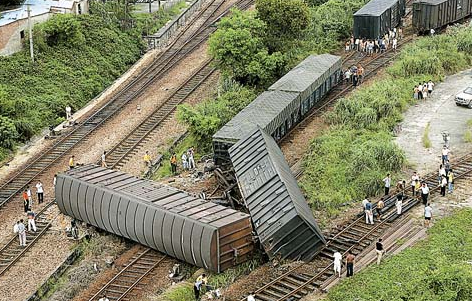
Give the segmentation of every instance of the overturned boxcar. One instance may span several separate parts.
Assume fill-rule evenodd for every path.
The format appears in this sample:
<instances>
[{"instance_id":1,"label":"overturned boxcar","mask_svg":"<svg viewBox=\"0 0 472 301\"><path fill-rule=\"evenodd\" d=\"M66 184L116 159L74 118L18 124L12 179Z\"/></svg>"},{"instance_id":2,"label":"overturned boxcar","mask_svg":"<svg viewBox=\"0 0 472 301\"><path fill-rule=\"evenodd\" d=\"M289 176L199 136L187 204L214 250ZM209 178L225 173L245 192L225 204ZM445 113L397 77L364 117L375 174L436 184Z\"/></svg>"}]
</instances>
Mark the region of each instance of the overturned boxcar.
<instances>
[{"instance_id":1,"label":"overturned boxcar","mask_svg":"<svg viewBox=\"0 0 472 301\"><path fill-rule=\"evenodd\" d=\"M311 260L326 242L300 189L295 178L292 174L289 166L275 140L261 128L257 128L233 146L229 151L242 196L251 215L255 230L264 249L271 258L283 259L287 258L292 259Z\"/></svg>"},{"instance_id":2,"label":"overturned boxcar","mask_svg":"<svg viewBox=\"0 0 472 301\"><path fill-rule=\"evenodd\" d=\"M230 165L228 149L258 126L262 128L278 141L286 135L289 130L306 117L308 113L342 78L341 69L342 61L340 57L328 54L311 55L281 78L266 91L261 94L216 133L213 137L213 146L215 163L220 166Z\"/></svg>"},{"instance_id":3,"label":"overturned boxcar","mask_svg":"<svg viewBox=\"0 0 472 301\"><path fill-rule=\"evenodd\" d=\"M61 212L65 214L109 232L132 240L186 262L215 272L219 272L245 261L253 249L251 220L249 215L211 202L199 199L177 189L141 179L121 172L92 165L87 165L58 174L55 190L56 200Z\"/></svg>"}]
</instances>

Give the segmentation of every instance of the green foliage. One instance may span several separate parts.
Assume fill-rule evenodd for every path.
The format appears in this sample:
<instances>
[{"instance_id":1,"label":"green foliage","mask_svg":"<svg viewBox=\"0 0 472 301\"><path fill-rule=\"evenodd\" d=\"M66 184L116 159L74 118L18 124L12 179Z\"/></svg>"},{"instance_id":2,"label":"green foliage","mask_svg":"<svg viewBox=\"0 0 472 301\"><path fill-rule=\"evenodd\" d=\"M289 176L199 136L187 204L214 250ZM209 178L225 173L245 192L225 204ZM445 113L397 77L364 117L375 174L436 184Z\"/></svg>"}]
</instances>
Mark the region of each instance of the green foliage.
<instances>
[{"instance_id":1,"label":"green foliage","mask_svg":"<svg viewBox=\"0 0 472 301\"><path fill-rule=\"evenodd\" d=\"M188 282L181 282L174 286L164 292L161 298L161 300L170 301L187 301L193 300L195 299L193 291L193 284Z\"/></svg>"},{"instance_id":2,"label":"green foliage","mask_svg":"<svg viewBox=\"0 0 472 301\"><path fill-rule=\"evenodd\" d=\"M270 55L267 47L264 43L263 36L267 29L263 21L256 18L254 12L248 12L244 13L238 10L233 10L232 15L224 18L219 22L217 31L210 37L209 44L209 51L211 55L215 60L217 65L224 75L234 78L240 82L251 85L256 84L266 84L272 80L279 74L280 70L284 63L283 55L277 51Z\"/></svg>"},{"instance_id":3,"label":"green foliage","mask_svg":"<svg viewBox=\"0 0 472 301\"><path fill-rule=\"evenodd\" d=\"M0 147L11 149L13 148L15 139L16 139L18 134L14 123L10 118L2 116L0 116Z\"/></svg>"},{"instance_id":4,"label":"green foliage","mask_svg":"<svg viewBox=\"0 0 472 301\"><path fill-rule=\"evenodd\" d=\"M178 120L187 125L189 131L195 140L199 141L199 145L205 149L210 149L212 136L226 123L241 110L249 104L256 96L254 91L248 88L245 88L235 83L229 87L219 96L214 99L207 100L194 106L184 105L179 106L177 114Z\"/></svg>"},{"instance_id":5,"label":"green foliage","mask_svg":"<svg viewBox=\"0 0 472 301\"><path fill-rule=\"evenodd\" d=\"M309 202L315 210L324 210L330 213L336 213L336 209L342 204L354 199L358 199L367 195L376 195L382 188L381 179L392 170L399 170L405 161L404 154L392 140L391 136L384 131L374 132L366 130L349 130L341 128L332 130L311 142L310 153L305 157L304 164L305 173L301 185L309 197Z\"/></svg>"},{"instance_id":6,"label":"green foliage","mask_svg":"<svg viewBox=\"0 0 472 301\"><path fill-rule=\"evenodd\" d=\"M307 5L301 0L257 0L256 3L257 17L265 23L267 27L266 34L266 45L268 45L270 51L283 51L283 44L293 40L302 38L306 29L310 22L309 10Z\"/></svg>"},{"instance_id":7,"label":"green foliage","mask_svg":"<svg viewBox=\"0 0 472 301\"><path fill-rule=\"evenodd\" d=\"M463 138L464 142L469 143L471 143L472 141L472 119L469 119L466 124L467 126L467 128L464 134Z\"/></svg>"},{"instance_id":8,"label":"green foliage","mask_svg":"<svg viewBox=\"0 0 472 301\"><path fill-rule=\"evenodd\" d=\"M422 142L424 147L428 149L431 148L432 144L430 139L429 136L430 127L430 123L428 122L425 128L422 138Z\"/></svg>"},{"instance_id":9,"label":"green foliage","mask_svg":"<svg viewBox=\"0 0 472 301\"><path fill-rule=\"evenodd\" d=\"M63 44L67 46L77 46L85 42L85 40L81 24L75 16L71 14L58 14L53 16L49 22L46 22L37 26L36 30L42 31L42 36L46 39L48 46L55 46Z\"/></svg>"},{"instance_id":10,"label":"green foliage","mask_svg":"<svg viewBox=\"0 0 472 301\"><path fill-rule=\"evenodd\" d=\"M331 112L327 114L327 119L331 126L329 130L312 142L310 150L304 160L305 174L301 184L308 196L309 201L316 210L322 209L328 214L336 214L340 205L350 201L377 194L382 186L381 179L388 173L397 173L405 162L404 153L392 142L392 131L397 123L401 121L403 112L413 102L412 87L417 83L431 79L438 80L447 74L464 68L470 60L472 53L458 51L458 44L466 39L457 39L458 36L469 37L472 29L465 27L460 29L454 29L450 34L432 38L422 38L403 50L399 58L387 70L387 74L383 80L359 88L347 98L339 101ZM428 137L429 125L422 140L426 148L431 144ZM422 53L428 53L435 56L432 63L423 58Z\"/></svg>"},{"instance_id":11,"label":"green foliage","mask_svg":"<svg viewBox=\"0 0 472 301\"><path fill-rule=\"evenodd\" d=\"M472 259L472 225L470 221L472 217L472 210L464 209L451 216L440 220L430 229L428 239L411 248L405 250L399 254L387 259L379 266L371 266L353 277L344 280L338 285L331 289L328 296L328 300L333 301L357 300L370 301L387 300L395 301L405 300L418 301L422 300L441 301L465 301L472 300L472 268L469 263Z\"/></svg>"}]
</instances>

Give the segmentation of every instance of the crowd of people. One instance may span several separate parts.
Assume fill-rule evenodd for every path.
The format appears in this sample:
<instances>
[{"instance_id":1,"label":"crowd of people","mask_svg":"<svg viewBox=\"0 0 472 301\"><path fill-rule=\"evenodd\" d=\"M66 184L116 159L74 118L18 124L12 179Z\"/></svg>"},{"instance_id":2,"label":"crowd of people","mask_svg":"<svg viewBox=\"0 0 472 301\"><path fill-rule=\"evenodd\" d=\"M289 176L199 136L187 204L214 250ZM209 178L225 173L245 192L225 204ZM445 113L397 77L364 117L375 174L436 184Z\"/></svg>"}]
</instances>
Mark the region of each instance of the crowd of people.
<instances>
[{"instance_id":1,"label":"crowd of people","mask_svg":"<svg viewBox=\"0 0 472 301\"><path fill-rule=\"evenodd\" d=\"M183 152L181 156L181 160L182 168L183 171L192 170L196 169L195 158L194 160L195 154L194 147L190 147L190 148ZM177 172L178 161L176 153L174 152L171 157L170 159L171 169L172 174L176 174Z\"/></svg>"},{"instance_id":2,"label":"crowd of people","mask_svg":"<svg viewBox=\"0 0 472 301\"><path fill-rule=\"evenodd\" d=\"M350 83L355 87L361 84L363 80L365 71L361 64L356 65L358 66L355 65L350 68L347 69L344 73L344 79L348 85Z\"/></svg>"},{"instance_id":3,"label":"crowd of people","mask_svg":"<svg viewBox=\"0 0 472 301\"><path fill-rule=\"evenodd\" d=\"M345 52L354 51L362 52L367 54L367 56L371 56L375 53L382 53L391 47L395 52L398 45L398 41L403 38L403 29L400 27L389 31L383 36L379 37L376 39L354 38L352 35L351 38L345 42Z\"/></svg>"},{"instance_id":4,"label":"crowd of people","mask_svg":"<svg viewBox=\"0 0 472 301\"><path fill-rule=\"evenodd\" d=\"M432 93L435 85L433 81L429 80L428 82L419 83L418 85L413 88L413 98L416 100L420 100L424 99L426 100Z\"/></svg>"},{"instance_id":5,"label":"crowd of people","mask_svg":"<svg viewBox=\"0 0 472 301\"><path fill-rule=\"evenodd\" d=\"M27 232L36 232L37 230L36 224L35 222L36 214L33 210L33 205L35 201L30 186L27 186L24 190L22 194L23 204L23 210L26 215L27 221L26 226L23 218L20 219L14 224L13 229L14 233L18 234L19 240L19 245L25 248L26 244L26 236ZM39 179L35 186L36 190L36 200L38 204L44 203L44 190L42 182Z\"/></svg>"}]
</instances>

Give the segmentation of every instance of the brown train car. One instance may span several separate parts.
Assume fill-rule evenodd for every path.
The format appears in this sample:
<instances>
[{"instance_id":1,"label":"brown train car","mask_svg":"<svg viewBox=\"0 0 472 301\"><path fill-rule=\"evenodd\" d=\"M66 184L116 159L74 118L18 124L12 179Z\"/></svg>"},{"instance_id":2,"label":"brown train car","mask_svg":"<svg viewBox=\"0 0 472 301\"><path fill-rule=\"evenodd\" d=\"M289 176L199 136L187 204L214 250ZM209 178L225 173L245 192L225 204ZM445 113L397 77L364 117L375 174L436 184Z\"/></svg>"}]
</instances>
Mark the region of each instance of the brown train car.
<instances>
[{"instance_id":1,"label":"brown train car","mask_svg":"<svg viewBox=\"0 0 472 301\"><path fill-rule=\"evenodd\" d=\"M412 20L415 30L421 33L425 33L433 29L438 29L463 19L471 15L472 13L472 0L418 0L413 3L413 16Z\"/></svg>"},{"instance_id":2,"label":"brown train car","mask_svg":"<svg viewBox=\"0 0 472 301\"><path fill-rule=\"evenodd\" d=\"M91 165L73 169L58 175L55 190L56 201L61 212L65 214L109 232L132 240L186 262L218 273L247 260L253 249L251 220L249 215L205 200L199 199L177 189L141 179L121 172Z\"/></svg>"}]
</instances>

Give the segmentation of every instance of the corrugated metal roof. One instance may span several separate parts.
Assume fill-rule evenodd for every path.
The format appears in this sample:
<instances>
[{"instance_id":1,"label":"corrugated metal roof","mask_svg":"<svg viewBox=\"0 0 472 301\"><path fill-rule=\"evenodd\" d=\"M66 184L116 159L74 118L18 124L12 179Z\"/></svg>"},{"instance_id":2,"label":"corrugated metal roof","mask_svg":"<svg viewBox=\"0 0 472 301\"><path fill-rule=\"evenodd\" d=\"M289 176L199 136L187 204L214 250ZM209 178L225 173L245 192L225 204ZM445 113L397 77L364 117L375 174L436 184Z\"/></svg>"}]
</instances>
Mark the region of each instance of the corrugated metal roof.
<instances>
[{"instance_id":1,"label":"corrugated metal roof","mask_svg":"<svg viewBox=\"0 0 472 301\"><path fill-rule=\"evenodd\" d=\"M299 102L299 93L295 92L290 92L280 91L266 91L261 94L216 133L212 138L235 142L241 139L256 128L257 125L267 130L268 127L284 109L288 107L295 102Z\"/></svg>"},{"instance_id":2,"label":"corrugated metal roof","mask_svg":"<svg viewBox=\"0 0 472 301\"><path fill-rule=\"evenodd\" d=\"M296 180L292 174L289 166L275 140L258 126L254 131L231 147L229 151L240 189L260 240L267 253L272 257L278 254L283 258L301 258L307 260L311 258L319 247L325 243L323 236ZM296 233L290 232L297 227Z\"/></svg>"},{"instance_id":3,"label":"corrugated metal roof","mask_svg":"<svg viewBox=\"0 0 472 301\"><path fill-rule=\"evenodd\" d=\"M214 135L213 139L224 141L236 142L259 126L271 134L286 118L276 118L285 112L288 108L293 109L299 108L301 100L306 98L312 93L336 70L341 68L341 57L328 54L312 55L308 57L271 86L268 91L264 92L260 95Z\"/></svg>"},{"instance_id":4,"label":"corrugated metal roof","mask_svg":"<svg viewBox=\"0 0 472 301\"><path fill-rule=\"evenodd\" d=\"M75 2L78 2L74 0L26 0L22 6L18 9L7 11L0 14L0 26L6 25L15 21L27 18L27 6L30 5L31 12L31 17L47 13L51 11L51 8L72 9Z\"/></svg>"},{"instance_id":5,"label":"corrugated metal roof","mask_svg":"<svg viewBox=\"0 0 472 301\"><path fill-rule=\"evenodd\" d=\"M325 74L334 67L336 69L341 66L341 57L328 54L323 54L319 55L310 55L271 86L270 85L269 90L276 90L296 92L303 92L310 88L314 85L319 86L326 80Z\"/></svg>"},{"instance_id":6,"label":"corrugated metal roof","mask_svg":"<svg viewBox=\"0 0 472 301\"><path fill-rule=\"evenodd\" d=\"M354 16L365 15L379 16L388 9L400 0L371 0L354 14Z\"/></svg>"}]
</instances>

